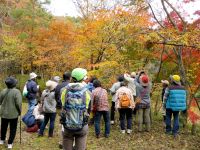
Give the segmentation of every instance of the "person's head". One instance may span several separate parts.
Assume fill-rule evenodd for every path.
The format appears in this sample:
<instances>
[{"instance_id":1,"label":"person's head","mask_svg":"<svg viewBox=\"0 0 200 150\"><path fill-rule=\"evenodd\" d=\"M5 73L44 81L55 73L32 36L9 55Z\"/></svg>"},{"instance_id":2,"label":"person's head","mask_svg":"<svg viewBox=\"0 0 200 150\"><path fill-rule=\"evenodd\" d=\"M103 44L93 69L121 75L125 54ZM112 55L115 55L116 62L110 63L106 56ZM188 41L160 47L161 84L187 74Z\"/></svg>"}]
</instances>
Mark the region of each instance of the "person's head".
<instances>
[{"instance_id":1,"label":"person's head","mask_svg":"<svg viewBox=\"0 0 200 150\"><path fill-rule=\"evenodd\" d=\"M49 79L46 83L46 88L51 91L53 91L56 87L58 85L57 82L50 80Z\"/></svg>"},{"instance_id":2,"label":"person's head","mask_svg":"<svg viewBox=\"0 0 200 150\"><path fill-rule=\"evenodd\" d=\"M134 72L131 73L131 78L135 78L136 77L136 73Z\"/></svg>"},{"instance_id":3,"label":"person's head","mask_svg":"<svg viewBox=\"0 0 200 150\"><path fill-rule=\"evenodd\" d=\"M139 76L146 75L145 71L143 70L142 69L139 73Z\"/></svg>"},{"instance_id":4,"label":"person's head","mask_svg":"<svg viewBox=\"0 0 200 150\"><path fill-rule=\"evenodd\" d=\"M87 78L87 70L82 68L75 68L72 72L71 77L72 75L73 82L81 82Z\"/></svg>"},{"instance_id":5,"label":"person's head","mask_svg":"<svg viewBox=\"0 0 200 150\"><path fill-rule=\"evenodd\" d=\"M36 80L37 76L37 74L33 72L29 74L30 81L31 80Z\"/></svg>"},{"instance_id":6,"label":"person's head","mask_svg":"<svg viewBox=\"0 0 200 150\"><path fill-rule=\"evenodd\" d=\"M124 76L123 75L119 75L117 79L119 82L123 82L124 80Z\"/></svg>"},{"instance_id":7,"label":"person's head","mask_svg":"<svg viewBox=\"0 0 200 150\"><path fill-rule=\"evenodd\" d=\"M93 81L93 85L95 88L100 87L101 87L101 82L100 81L96 79L96 80Z\"/></svg>"},{"instance_id":8,"label":"person's head","mask_svg":"<svg viewBox=\"0 0 200 150\"><path fill-rule=\"evenodd\" d=\"M89 82L92 83L96 80L97 80L97 77L93 76L92 75L89 79Z\"/></svg>"},{"instance_id":9,"label":"person's head","mask_svg":"<svg viewBox=\"0 0 200 150\"><path fill-rule=\"evenodd\" d=\"M10 89L16 87L17 81L14 77L7 77L5 81L5 83L8 89L9 88Z\"/></svg>"},{"instance_id":10,"label":"person's head","mask_svg":"<svg viewBox=\"0 0 200 150\"><path fill-rule=\"evenodd\" d=\"M140 80L140 84L144 87L147 87L149 84L149 77L146 75L141 75L139 79Z\"/></svg>"},{"instance_id":11,"label":"person's head","mask_svg":"<svg viewBox=\"0 0 200 150\"><path fill-rule=\"evenodd\" d=\"M171 83L177 85L181 85L181 79L179 75L171 75L170 78Z\"/></svg>"},{"instance_id":12,"label":"person's head","mask_svg":"<svg viewBox=\"0 0 200 150\"><path fill-rule=\"evenodd\" d=\"M120 87L122 87L127 86L127 82L124 81L120 83Z\"/></svg>"},{"instance_id":13,"label":"person's head","mask_svg":"<svg viewBox=\"0 0 200 150\"><path fill-rule=\"evenodd\" d=\"M60 83L58 82L62 79L58 76L54 76L52 80L58 83Z\"/></svg>"},{"instance_id":14,"label":"person's head","mask_svg":"<svg viewBox=\"0 0 200 150\"><path fill-rule=\"evenodd\" d=\"M164 87L168 87L169 83L169 81L167 80L161 80L162 86Z\"/></svg>"},{"instance_id":15,"label":"person's head","mask_svg":"<svg viewBox=\"0 0 200 150\"><path fill-rule=\"evenodd\" d=\"M63 80L66 81L70 80L71 78L71 73L69 72L65 72L63 75Z\"/></svg>"}]
</instances>

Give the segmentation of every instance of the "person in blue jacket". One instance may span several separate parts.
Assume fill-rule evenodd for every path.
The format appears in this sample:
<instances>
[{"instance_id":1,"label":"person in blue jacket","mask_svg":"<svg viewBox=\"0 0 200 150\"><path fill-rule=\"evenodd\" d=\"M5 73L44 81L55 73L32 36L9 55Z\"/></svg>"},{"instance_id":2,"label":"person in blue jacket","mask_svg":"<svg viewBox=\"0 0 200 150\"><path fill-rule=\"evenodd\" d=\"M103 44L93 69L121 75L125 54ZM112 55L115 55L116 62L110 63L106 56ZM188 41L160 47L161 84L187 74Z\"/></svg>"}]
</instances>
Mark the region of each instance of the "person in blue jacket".
<instances>
[{"instance_id":1,"label":"person in blue jacket","mask_svg":"<svg viewBox=\"0 0 200 150\"><path fill-rule=\"evenodd\" d=\"M184 86L181 85L181 79L179 75L173 75L171 76L170 77L171 85L167 88L166 89L164 95L164 106L166 109L166 134L171 134L171 131L174 137L177 137L179 129L179 112L182 111L186 110L186 91L184 87ZM172 130L171 124L172 114L174 119L173 125L173 129Z\"/></svg>"},{"instance_id":2,"label":"person in blue jacket","mask_svg":"<svg viewBox=\"0 0 200 150\"><path fill-rule=\"evenodd\" d=\"M39 91L39 87L36 82L37 74L36 74L33 72L29 74L30 78L27 82L26 84L27 90L28 92L26 97L28 100L28 109L29 109L37 104L36 95L37 97L37 92Z\"/></svg>"}]
</instances>

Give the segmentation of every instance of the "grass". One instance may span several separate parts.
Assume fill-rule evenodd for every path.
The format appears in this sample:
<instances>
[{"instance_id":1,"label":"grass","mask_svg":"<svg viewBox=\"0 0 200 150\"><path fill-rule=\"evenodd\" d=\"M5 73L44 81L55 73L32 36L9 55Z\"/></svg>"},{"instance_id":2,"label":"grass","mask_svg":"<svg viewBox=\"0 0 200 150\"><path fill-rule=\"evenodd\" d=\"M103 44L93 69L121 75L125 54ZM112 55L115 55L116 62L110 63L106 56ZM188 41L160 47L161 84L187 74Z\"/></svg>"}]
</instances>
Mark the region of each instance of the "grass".
<instances>
[{"instance_id":1,"label":"grass","mask_svg":"<svg viewBox=\"0 0 200 150\"><path fill-rule=\"evenodd\" d=\"M111 134L109 138L103 138L103 130L102 128L101 134L102 136L98 139L95 138L94 127L92 126L89 127L89 131L87 143L87 150L134 150L138 149L143 150L174 150L185 150L183 149L192 150L196 150L200 149L200 137L199 132L196 136L192 136L187 128L186 129L180 128L180 136L176 139L169 135L165 135L164 130L162 126L162 122L161 117L157 116L158 117L153 117L153 121L151 131L149 132L137 133L137 124L134 124L133 129L133 133L130 135L126 134L122 135L119 128L118 123L112 126L111 127ZM59 141L60 133L59 117L57 116L55 125L54 138L47 138L47 129L44 137L38 137L36 133L28 133L25 131L25 127L22 122L22 144L20 144L19 131L19 124L18 129L14 144L14 150L59 150L58 145ZM27 109L27 104L23 102L23 113L24 115ZM6 149L5 146L0 146L0 149L2 150ZM103 120L100 126L103 128Z\"/></svg>"}]
</instances>

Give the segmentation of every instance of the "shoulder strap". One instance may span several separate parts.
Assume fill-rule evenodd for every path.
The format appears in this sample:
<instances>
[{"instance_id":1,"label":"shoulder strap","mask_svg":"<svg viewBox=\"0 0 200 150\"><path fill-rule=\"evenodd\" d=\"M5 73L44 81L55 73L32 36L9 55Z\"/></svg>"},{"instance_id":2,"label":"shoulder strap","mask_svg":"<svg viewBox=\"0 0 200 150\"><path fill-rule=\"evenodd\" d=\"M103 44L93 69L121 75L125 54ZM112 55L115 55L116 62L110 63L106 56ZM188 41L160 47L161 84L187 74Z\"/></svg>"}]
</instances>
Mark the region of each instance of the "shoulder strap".
<instances>
[{"instance_id":1,"label":"shoulder strap","mask_svg":"<svg viewBox=\"0 0 200 150\"><path fill-rule=\"evenodd\" d=\"M10 90L8 88L3 98L2 105L3 103L5 98L8 94Z\"/></svg>"}]
</instances>

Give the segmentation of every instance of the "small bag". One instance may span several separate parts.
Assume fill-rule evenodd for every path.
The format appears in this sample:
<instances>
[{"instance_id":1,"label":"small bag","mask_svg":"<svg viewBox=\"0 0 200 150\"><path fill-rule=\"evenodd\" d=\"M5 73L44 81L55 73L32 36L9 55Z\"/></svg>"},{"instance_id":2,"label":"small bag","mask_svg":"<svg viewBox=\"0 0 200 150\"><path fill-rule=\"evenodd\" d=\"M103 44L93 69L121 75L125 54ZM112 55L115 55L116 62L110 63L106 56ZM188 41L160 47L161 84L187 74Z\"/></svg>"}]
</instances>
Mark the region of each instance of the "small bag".
<instances>
[{"instance_id":1,"label":"small bag","mask_svg":"<svg viewBox=\"0 0 200 150\"><path fill-rule=\"evenodd\" d=\"M140 104L141 102L142 101L140 97L137 97L135 101L135 104Z\"/></svg>"},{"instance_id":2,"label":"small bag","mask_svg":"<svg viewBox=\"0 0 200 150\"><path fill-rule=\"evenodd\" d=\"M25 97L28 95L27 84L27 82L24 86L22 95Z\"/></svg>"}]
</instances>

